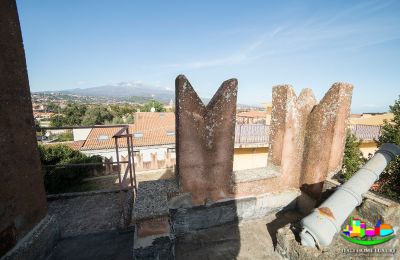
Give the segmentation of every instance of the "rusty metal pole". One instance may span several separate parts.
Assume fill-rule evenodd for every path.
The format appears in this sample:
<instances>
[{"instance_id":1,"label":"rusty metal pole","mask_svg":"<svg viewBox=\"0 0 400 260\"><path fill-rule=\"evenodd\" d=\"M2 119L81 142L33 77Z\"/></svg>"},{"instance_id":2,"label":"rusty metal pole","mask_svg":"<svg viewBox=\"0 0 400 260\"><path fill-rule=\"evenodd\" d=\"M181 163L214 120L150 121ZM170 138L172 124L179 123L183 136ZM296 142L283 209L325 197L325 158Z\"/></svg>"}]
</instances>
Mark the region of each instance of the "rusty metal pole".
<instances>
[{"instance_id":1,"label":"rusty metal pole","mask_svg":"<svg viewBox=\"0 0 400 260\"><path fill-rule=\"evenodd\" d=\"M355 208L362 203L362 195L368 191L375 181L379 180L379 176L386 167L396 156L400 155L400 147L394 144L383 144L373 157L345 183L338 188L334 193L308 216L301 220L303 229L300 235L302 245L310 247L317 247L330 245L335 234L339 232L342 224Z\"/></svg>"},{"instance_id":2,"label":"rusty metal pole","mask_svg":"<svg viewBox=\"0 0 400 260\"><path fill-rule=\"evenodd\" d=\"M122 191L123 189L121 179L121 174L120 169L121 171L119 156L118 138L117 136L114 136L115 140L116 152L117 162L118 172L119 188L120 186L119 194L120 200L119 198L120 204L120 206L122 210L122 218L125 222L125 216L126 216L124 208L124 200Z\"/></svg>"},{"instance_id":3,"label":"rusty metal pole","mask_svg":"<svg viewBox=\"0 0 400 260\"><path fill-rule=\"evenodd\" d=\"M113 137L115 138L116 154L117 163L118 171L118 178L121 191L122 189L122 185L120 173L120 162L119 158L118 143L118 137Z\"/></svg>"},{"instance_id":4,"label":"rusty metal pole","mask_svg":"<svg viewBox=\"0 0 400 260\"><path fill-rule=\"evenodd\" d=\"M134 187L136 193L137 191L137 182L136 177L135 162L133 148L133 139L131 135L130 138L130 143L132 151L131 150L132 158L133 173Z\"/></svg>"},{"instance_id":5,"label":"rusty metal pole","mask_svg":"<svg viewBox=\"0 0 400 260\"><path fill-rule=\"evenodd\" d=\"M129 132L129 128L126 128L126 136L127 134L126 138L128 153L128 164L130 176L130 181L131 187L133 187L133 183L132 168L131 152L131 148L129 140L130 139Z\"/></svg>"}]
</instances>

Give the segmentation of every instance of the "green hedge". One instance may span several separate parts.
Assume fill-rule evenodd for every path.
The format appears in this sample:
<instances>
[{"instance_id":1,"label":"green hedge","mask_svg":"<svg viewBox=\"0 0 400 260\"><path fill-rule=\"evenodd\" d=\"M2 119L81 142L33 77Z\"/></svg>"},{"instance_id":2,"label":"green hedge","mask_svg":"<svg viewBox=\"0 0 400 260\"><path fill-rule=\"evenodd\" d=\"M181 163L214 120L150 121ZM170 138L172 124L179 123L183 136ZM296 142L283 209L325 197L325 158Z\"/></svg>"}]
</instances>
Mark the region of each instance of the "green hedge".
<instances>
[{"instance_id":1,"label":"green hedge","mask_svg":"<svg viewBox=\"0 0 400 260\"><path fill-rule=\"evenodd\" d=\"M76 151L65 145L58 145L44 146L39 144L39 152L42 165L45 188L47 193L60 193L67 192L75 186L80 184L85 177L94 169L100 169L102 165L94 166L84 165L76 167L52 167L48 165L78 164L89 163L102 162L102 156L88 156L78 151Z\"/></svg>"}]
</instances>

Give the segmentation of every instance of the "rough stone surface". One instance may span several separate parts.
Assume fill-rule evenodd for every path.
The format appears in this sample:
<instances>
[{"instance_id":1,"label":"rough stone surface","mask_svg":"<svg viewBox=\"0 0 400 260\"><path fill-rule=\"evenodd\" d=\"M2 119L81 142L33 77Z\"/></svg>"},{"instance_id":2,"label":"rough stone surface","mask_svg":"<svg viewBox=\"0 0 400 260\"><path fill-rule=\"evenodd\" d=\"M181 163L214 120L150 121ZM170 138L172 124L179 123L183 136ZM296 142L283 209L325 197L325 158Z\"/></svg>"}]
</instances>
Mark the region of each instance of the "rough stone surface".
<instances>
[{"instance_id":1,"label":"rough stone surface","mask_svg":"<svg viewBox=\"0 0 400 260\"><path fill-rule=\"evenodd\" d=\"M164 237L160 237L153 240L151 245L146 247L140 248L135 248L134 251L134 259L146 260L161 259L171 260L175 259L175 254L174 250L175 242L171 237L166 236Z\"/></svg>"},{"instance_id":2,"label":"rough stone surface","mask_svg":"<svg viewBox=\"0 0 400 260\"><path fill-rule=\"evenodd\" d=\"M364 195L364 199L362 204L357 209L359 216L364 219L368 219L373 224L377 223L378 219L385 223L395 223L397 222L400 226L400 203L382 197L369 192Z\"/></svg>"},{"instance_id":3,"label":"rough stone surface","mask_svg":"<svg viewBox=\"0 0 400 260\"><path fill-rule=\"evenodd\" d=\"M329 90L317 106L313 110L310 114L307 125L305 144L304 160L302 166L304 172L301 177L301 185L305 191L314 198L319 199L322 191L322 185L325 179L339 171L341 167L345 143L346 132L346 126L350 111L353 86L346 83L335 83Z\"/></svg>"},{"instance_id":4,"label":"rough stone surface","mask_svg":"<svg viewBox=\"0 0 400 260\"><path fill-rule=\"evenodd\" d=\"M336 234L331 245L327 247L323 247L319 249L306 247L302 246L299 242L297 235L300 229L297 225L292 226L289 224L278 230L277 235L277 245L276 250L284 259L297 260L322 259L324 260L337 259L398 259L400 246L398 237L395 238L383 244L368 247L354 244L346 241ZM381 249L391 250L395 249L395 253L376 253L372 251L375 249ZM369 252L364 250L372 250Z\"/></svg>"},{"instance_id":5,"label":"rough stone surface","mask_svg":"<svg viewBox=\"0 0 400 260\"><path fill-rule=\"evenodd\" d=\"M265 167L250 169L249 169L234 171L233 176L233 181L235 184L242 183L250 182L267 179L269 178L273 178L278 176L277 174L270 171Z\"/></svg>"},{"instance_id":6,"label":"rough stone surface","mask_svg":"<svg viewBox=\"0 0 400 260\"><path fill-rule=\"evenodd\" d=\"M119 260L124 260L133 259L133 232L131 231L126 232L110 231L98 233L82 235L61 239L49 256L44 259L51 260L69 259L78 260L89 260L87 259L106 260L112 259Z\"/></svg>"},{"instance_id":7,"label":"rough stone surface","mask_svg":"<svg viewBox=\"0 0 400 260\"><path fill-rule=\"evenodd\" d=\"M175 210L171 210L171 220L175 234L183 234L189 232L236 222L242 220L254 219L263 217L282 210L294 209L296 206L296 199L300 194L299 190L292 190L275 194L272 193L261 196L240 198L216 203L209 205L205 205L188 208L179 208Z\"/></svg>"},{"instance_id":8,"label":"rough stone surface","mask_svg":"<svg viewBox=\"0 0 400 260\"><path fill-rule=\"evenodd\" d=\"M306 132L307 120L309 114L317 102L311 90L304 89L297 98L292 86L287 85L277 86L273 88L273 106L271 122L270 142L270 151L268 157L268 168L272 171L278 169L280 176L282 186L291 187L297 187L302 169L302 165L304 148L304 141Z\"/></svg>"},{"instance_id":9,"label":"rough stone surface","mask_svg":"<svg viewBox=\"0 0 400 260\"><path fill-rule=\"evenodd\" d=\"M322 192L322 184L327 176L336 172L340 169L344 148L346 121L349 115L351 100L352 86L345 83L335 83L317 105L311 89L304 89L297 98L293 88L287 85L273 87L273 108L271 121L270 148L267 167L269 172L279 174L278 177L263 181L260 186L266 186L261 190L265 192L273 186L276 190L282 190L292 187L301 187L303 191L315 199L319 199ZM238 192L243 193L253 188L248 185L237 185Z\"/></svg>"},{"instance_id":10,"label":"rough stone surface","mask_svg":"<svg viewBox=\"0 0 400 260\"><path fill-rule=\"evenodd\" d=\"M64 199L60 199L49 201L49 214L57 217L60 227L61 237L66 237L113 230L120 228L122 213L121 201L123 203L126 193L111 192L109 193L104 193L94 194L90 196L83 196Z\"/></svg>"},{"instance_id":11,"label":"rough stone surface","mask_svg":"<svg viewBox=\"0 0 400 260\"><path fill-rule=\"evenodd\" d=\"M136 222L136 228L137 236L140 237L145 237L155 235L164 234L168 234L170 233L170 229L169 220L168 216L163 216L161 217L156 217L151 219L147 219L139 221Z\"/></svg>"},{"instance_id":12,"label":"rough stone surface","mask_svg":"<svg viewBox=\"0 0 400 260\"><path fill-rule=\"evenodd\" d=\"M5 236L0 237L1 245L8 244L7 248L0 247L0 257L4 253L38 223L47 214L45 193L37 147L28 78L22 39L16 4L14 0L0 1L0 122L0 155L1 175L2 185L0 191L0 234ZM2 232L12 228L14 232Z\"/></svg>"},{"instance_id":13,"label":"rough stone surface","mask_svg":"<svg viewBox=\"0 0 400 260\"><path fill-rule=\"evenodd\" d=\"M201 230L190 232L176 238L176 244L175 248L176 254L176 259L253 259L283 259L273 250L276 243L276 231L281 227L289 222L296 221L302 216L295 212L286 212L275 215L275 213L262 218L243 221L236 223L232 223Z\"/></svg>"},{"instance_id":14,"label":"rough stone surface","mask_svg":"<svg viewBox=\"0 0 400 260\"><path fill-rule=\"evenodd\" d=\"M190 192L192 195L193 204L198 205L204 204L208 201L216 201L232 197L232 177L236 104L237 94L237 79L225 80L207 106L204 105L186 78L182 74L176 78L176 137L177 169L179 177L179 184L182 192Z\"/></svg>"},{"instance_id":15,"label":"rough stone surface","mask_svg":"<svg viewBox=\"0 0 400 260\"><path fill-rule=\"evenodd\" d=\"M174 232L179 235L188 232L220 225L233 222L238 221L238 218L236 210L236 204L234 200L231 200L226 202L217 203L210 206L199 206L191 208L186 209L184 208L180 208L176 210L171 210L171 218Z\"/></svg>"},{"instance_id":16,"label":"rough stone surface","mask_svg":"<svg viewBox=\"0 0 400 260\"><path fill-rule=\"evenodd\" d=\"M25 237L20 240L16 246L5 255L2 259L12 260L39 259L43 259L51 252L53 248L56 244L59 238L60 234L59 228L57 220L55 216L47 216L34 227Z\"/></svg>"},{"instance_id":17,"label":"rough stone surface","mask_svg":"<svg viewBox=\"0 0 400 260\"><path fill-rule=\"evenodd\" d=\"M355 211L357 215L371 225L375 225L379 219L385 223L396 223L400 226L400 204L392 200L381 196L372 192L368 192L363 195L363 201L361 205L357 207ZM328 193L327 196L333 193L341 184L335 180L331 179L327 179L324 183L324 193Z\"/></svg>"},{"instance_id":18,"label":"rough stone surface","mask_svg":"<svg viewBox=\"0 0 400 260\"><path fill-rule=\"evenodd\" d=\"M166 180L146 181L139 183L137 196L136 201L134 207L133 217L135 221L143 219L156 218L154 217L169 215L168 198L168 194L173 194L178 192L178 187L175 179L169 179L171 180Z\"/></svg>"}]
</instances>

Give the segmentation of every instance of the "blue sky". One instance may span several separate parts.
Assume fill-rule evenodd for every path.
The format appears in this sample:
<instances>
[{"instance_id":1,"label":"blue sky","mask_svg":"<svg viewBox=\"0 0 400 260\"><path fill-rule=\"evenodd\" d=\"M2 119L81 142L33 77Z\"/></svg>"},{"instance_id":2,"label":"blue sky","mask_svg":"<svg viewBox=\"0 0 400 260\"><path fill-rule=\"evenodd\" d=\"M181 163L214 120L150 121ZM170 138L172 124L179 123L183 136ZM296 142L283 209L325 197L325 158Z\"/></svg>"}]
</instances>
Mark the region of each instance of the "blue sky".
<instances>
[{"instance_id":1,"label":"blue sky","mask_svg":"<svg viewBox=\"0 0 400 260\"><path fill-rule=\"evenodd\" d=\"M239 103L256 104L271 100L272 86L279 84L292 84L298 94L303 87L311 87L319 100L333 83L339 81L352 83L354 87L352 112L386 111L400 93L400 1L206 1L144 1L120 0L43 0L39 1L17 0L27 60L31 91L56 90L91 87L122 82L141 82L151 86L173 89L175 77L179 74L185 74L201 97L211 97L224 80L235 77L239 80Z\"/></svg>"}]
</instances>

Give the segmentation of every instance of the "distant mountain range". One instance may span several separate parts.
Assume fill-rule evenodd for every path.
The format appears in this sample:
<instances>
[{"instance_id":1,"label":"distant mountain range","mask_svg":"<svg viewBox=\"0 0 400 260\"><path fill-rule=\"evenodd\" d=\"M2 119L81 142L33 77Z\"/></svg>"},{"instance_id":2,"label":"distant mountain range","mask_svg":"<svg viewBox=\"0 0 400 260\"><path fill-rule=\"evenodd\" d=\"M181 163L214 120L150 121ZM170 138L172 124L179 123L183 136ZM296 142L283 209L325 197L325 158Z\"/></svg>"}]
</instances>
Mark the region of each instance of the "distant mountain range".
<instances>
[{"instance_id":1,"label":"distant mountain range","mask_svg":"<svg viewBox=\"0 0 400 260\"><path fill-rule=\"evenodd\" d=\"M175 95L175 91L170 89L152 86L141 83L133 82L119 82L121 83L100 86L87 88L80 88L57 91L46 91L34 92L37 93L56 93L74 95L96 97L110 98L123 101L132 101L145 102L152 98L161 102L168 104L172 98L174 102ZM238 104L238 106L251 108L254 107L260 107L250 105ZM210 98L205 98L201 97L204 104L207 104L210 100Z\"/></svg>"},{"instance_id":2,"label":"distant mountain range","mask_svg":"<svg viewBox=\"0 0 400 260\"><path fill-rule=\"evenodd\" d=\"M168 102L172 99L174 99L174 91L166 89L149 86L141 83L131 82L121 82L117 84L100 86L88 88L80 88L61 91L58 92L65 93L86 96L105 97L109 97L121 99L126 99L132 96L139 97L153 98L164 102Z\"/></svg>"}]
</instances>

